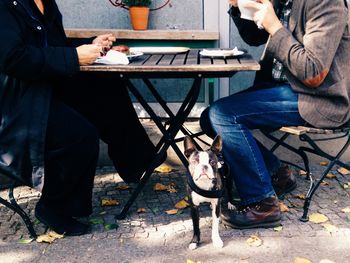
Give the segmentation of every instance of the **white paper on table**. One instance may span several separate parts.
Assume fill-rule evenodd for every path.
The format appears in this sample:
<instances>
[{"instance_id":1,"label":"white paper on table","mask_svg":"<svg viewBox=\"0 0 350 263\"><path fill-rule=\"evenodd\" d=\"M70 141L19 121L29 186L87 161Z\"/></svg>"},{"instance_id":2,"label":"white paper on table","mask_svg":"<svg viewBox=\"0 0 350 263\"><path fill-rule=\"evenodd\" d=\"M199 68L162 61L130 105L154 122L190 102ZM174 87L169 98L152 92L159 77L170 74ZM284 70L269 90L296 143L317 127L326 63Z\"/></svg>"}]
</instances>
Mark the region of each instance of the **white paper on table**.
<instances>
[{"instance_id":1,"label":"white paper on table","mask_svg":"<svg viewBox=\"0 0 350 263\"><path fill-rule=\"evenodd\" d=\"M129 60L126 54L123 53L118 51L113 50L109 50L106 54L105 56L97 58L95 61L95 63L104 64L114 64L125 65L129 64Z\"/></svg>"},{"instance_id":2,"label":"white paper on table","mask_svg":"<svg viewBox=\"0 0 350 263\"><path fill-rule=\"evenodd\" d=\"M234 56L238 56L244 54L244 51L241 51L236 47L232 49L221 50L223 49L217 49L209 50L205 49L200 52L200 53L202 56L215 57L219 57Z\"/></svg>"}]
</instances>

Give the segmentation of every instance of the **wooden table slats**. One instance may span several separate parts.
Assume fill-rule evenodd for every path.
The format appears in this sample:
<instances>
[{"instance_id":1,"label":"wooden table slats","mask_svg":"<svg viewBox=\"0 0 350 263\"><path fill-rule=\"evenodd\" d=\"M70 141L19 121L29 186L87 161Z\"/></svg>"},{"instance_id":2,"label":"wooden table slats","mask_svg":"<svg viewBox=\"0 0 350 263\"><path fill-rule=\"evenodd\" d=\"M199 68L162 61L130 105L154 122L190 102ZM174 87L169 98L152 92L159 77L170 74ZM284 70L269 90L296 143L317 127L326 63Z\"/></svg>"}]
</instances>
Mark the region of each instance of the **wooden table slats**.
<instances>
[{"instance_id":1,"label":"wooden table slats","mask_svg":"<svg viewBox=\"0 0 350 263\"><path fill-rule=\"evenodd\" d=\"M142 74L145 75L154 73L160 76L162 74L167 75L171 74L181 76L184 74L204 74L211 77L216 74L221 75L224 71L227 76L231 76L238 71L255 71L260 70L260 66L250 55L246 54L243 56L237 58L233 57L219 58L202 57L199 53L200 50L196 49L192 49L186 53L174 54L148 54L138 57L131 61L129 65L97 65L81 66L81 71L85 71L116 72L128 74L130 78L133 74L138 75Z\"/></svg>"}]
</instances>

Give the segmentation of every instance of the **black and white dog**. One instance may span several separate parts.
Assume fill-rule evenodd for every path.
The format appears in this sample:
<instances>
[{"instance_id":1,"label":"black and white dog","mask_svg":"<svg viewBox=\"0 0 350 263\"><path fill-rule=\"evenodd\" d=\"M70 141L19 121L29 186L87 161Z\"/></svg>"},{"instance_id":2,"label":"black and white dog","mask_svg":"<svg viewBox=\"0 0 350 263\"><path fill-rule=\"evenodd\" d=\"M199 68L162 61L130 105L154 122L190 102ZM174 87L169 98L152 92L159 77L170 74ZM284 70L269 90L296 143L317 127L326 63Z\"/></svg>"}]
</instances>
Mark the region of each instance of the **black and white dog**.
<instances>
[{"instance_id":1,"label":"black and white dog","mask_svg":"<svg viewBox=\"0 0 350 263\"><path fill-rule=\"evenodd\" d=\"M220 237L219 232L219 228L220 206L221 198L224 192L224 184L223 179L220 175L219 170L221 167L218 157L221 153L222 147L222 139L220 136L216 136L210 148L205 151L198 151L192 139L187 135L184 140L184 153L188 160L189 164L188 169L190 174L187 175L188 187L188 192L191 209L191 214L193 225L193 237L188 248L192 250L197 248L200 242L199 217L199 212L198 207L200 203L207 202L211 203L212 213L212 241L214 246L218 248L223 247L223 242Z\"/></svg>"}]
</instances>

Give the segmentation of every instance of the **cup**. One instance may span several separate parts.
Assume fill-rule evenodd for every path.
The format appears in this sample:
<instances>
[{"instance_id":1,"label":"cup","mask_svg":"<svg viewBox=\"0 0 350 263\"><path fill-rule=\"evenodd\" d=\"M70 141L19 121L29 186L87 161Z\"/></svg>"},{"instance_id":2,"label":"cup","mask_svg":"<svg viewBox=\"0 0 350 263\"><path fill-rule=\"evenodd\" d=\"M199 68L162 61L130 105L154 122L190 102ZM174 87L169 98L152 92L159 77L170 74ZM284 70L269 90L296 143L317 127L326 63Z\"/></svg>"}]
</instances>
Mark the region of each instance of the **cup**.
<instances>
[{"instance_id":1,"label":"cup","mask_svg":"<svg viewBox=\"0 0 350 263\"><path fill-rule=\"evenodd\" d=\"M241 14L241 16L240 16L242 19L253 20L254 13L257 11L251 8L247 8L246 9L245 4L250 1L256 1L254 0L238 0L237 2L239 10L240 10Z\"/></svg>"}]
</instances>

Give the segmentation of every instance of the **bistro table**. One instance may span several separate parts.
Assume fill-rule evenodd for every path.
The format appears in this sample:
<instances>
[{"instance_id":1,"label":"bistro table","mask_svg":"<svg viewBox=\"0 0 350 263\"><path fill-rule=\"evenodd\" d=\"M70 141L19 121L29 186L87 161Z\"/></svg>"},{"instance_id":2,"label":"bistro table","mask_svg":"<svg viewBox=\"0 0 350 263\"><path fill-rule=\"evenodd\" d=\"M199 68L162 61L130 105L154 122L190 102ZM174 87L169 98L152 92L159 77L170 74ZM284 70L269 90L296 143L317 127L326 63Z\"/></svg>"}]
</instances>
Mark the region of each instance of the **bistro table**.
<instances>
[{"instance_id":1,"label":"bistro table","mask_svg":"<svg viewBox=\"0 0 350 263\"><path fill-rule=\"evenodd\" d=\"M192 135L184 126L184 122L190 113L198 98L202 80L206 78L220 78L233 76L236 72L243 71L255 71L260 70L260 66L248 53L238 57L221 57L217 58L205 57L200 55L200 50L192 49L184 53L166 54L145 54L131 61L129 65L97 65L81 66L81 71L92 72L98 72L112 74L119 74L131 93L132 93L150 116L161 132L162 136L157 145L158 154L143 175L140 181L121 211L116 217L118 219L124 219L129 209L147 182L156 166L166 153L167 149L171 146L186 168L188 163L186 158L176 144L175 137L180 130L187 135ZM186 95L177 113L173 113L159 94L150 80L152 78L184 78L193 79L193 83ZM151 93L169 117L169 121L163 124L161 119L149 105L145 99L129 79L141 78Z\"/></svg>"}]
</instances>

